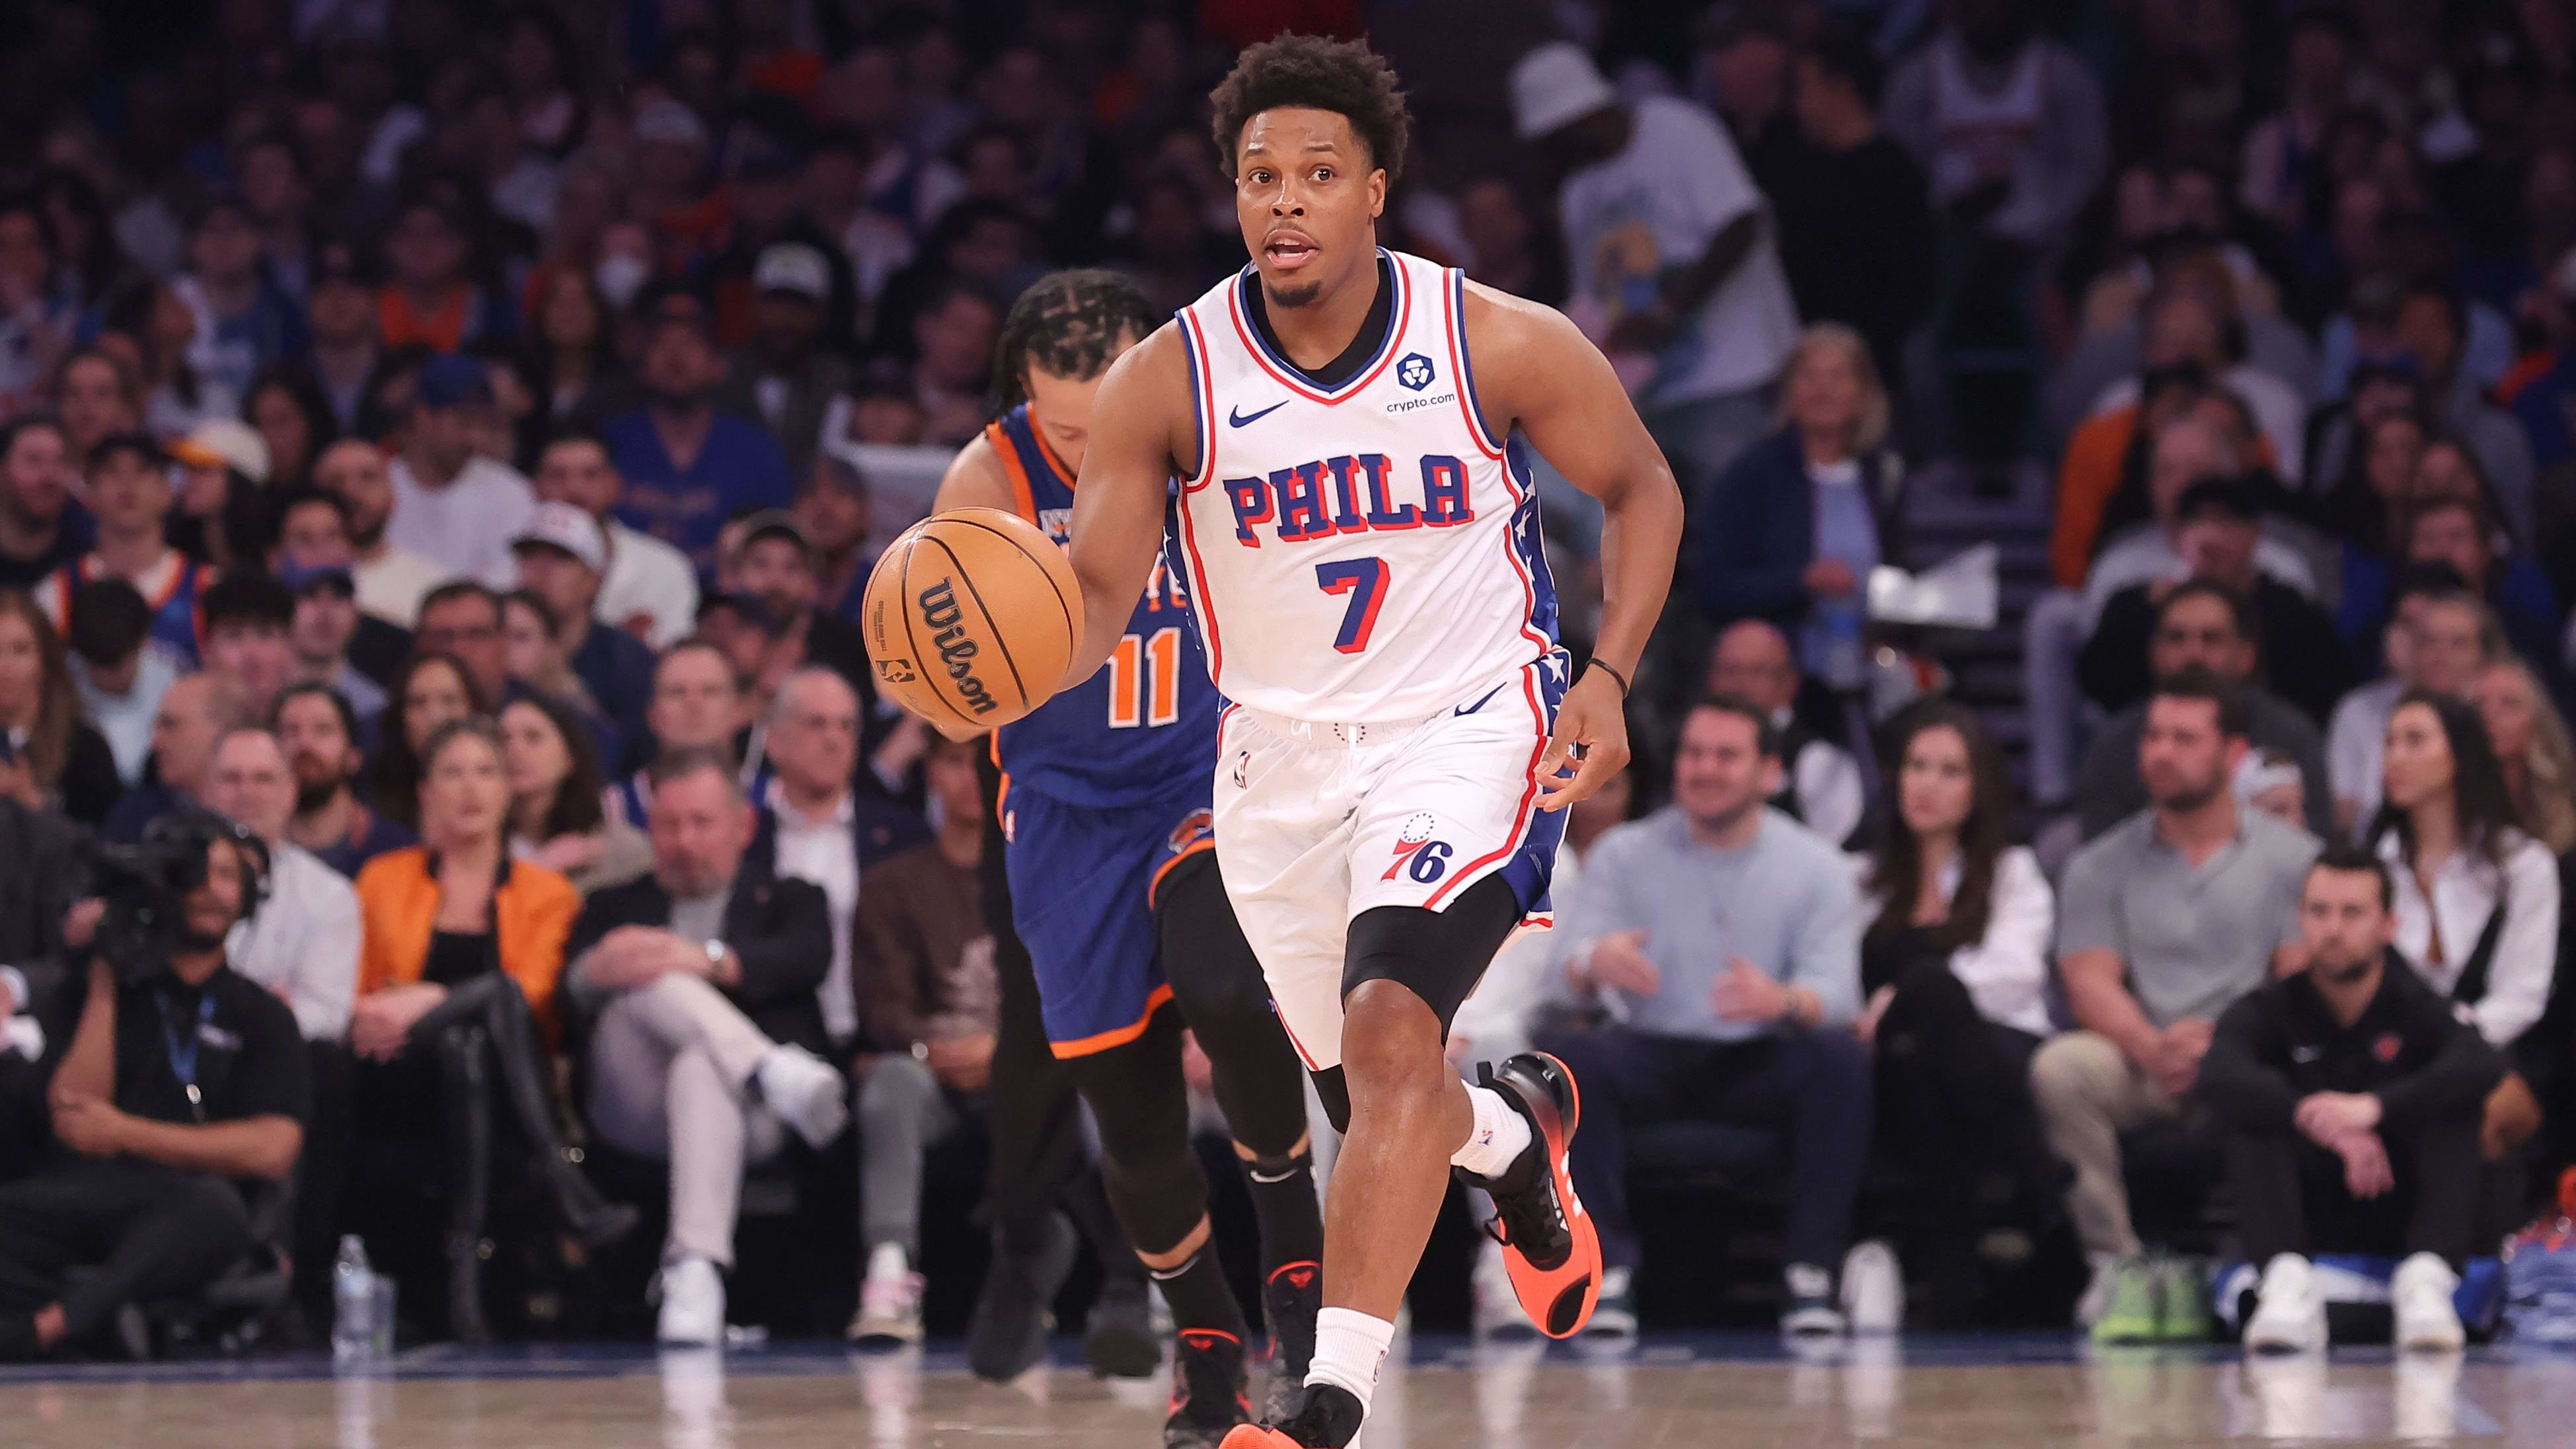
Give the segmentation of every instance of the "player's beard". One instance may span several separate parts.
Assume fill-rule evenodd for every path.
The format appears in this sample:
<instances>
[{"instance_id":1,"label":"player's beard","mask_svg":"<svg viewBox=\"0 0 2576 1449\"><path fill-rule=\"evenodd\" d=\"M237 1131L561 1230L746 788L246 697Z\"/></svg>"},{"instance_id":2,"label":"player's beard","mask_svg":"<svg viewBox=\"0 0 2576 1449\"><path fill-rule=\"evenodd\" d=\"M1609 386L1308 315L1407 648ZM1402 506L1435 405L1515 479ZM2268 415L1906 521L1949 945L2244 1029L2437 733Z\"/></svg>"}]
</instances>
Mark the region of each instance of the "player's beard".
<instances>
[{"instance_id":1,"label":"player's beard","mask_svg":"<svg viewBox=\"0 0 2576 1449\"><path fill-rule=\"evenodd\" d=\"M1274 283L1265 283L1266 300L1273 306L1290 309L1297 309L1316 304L1325 289L1321 280L1287 287Z\"/></svg>"}]
</instances>

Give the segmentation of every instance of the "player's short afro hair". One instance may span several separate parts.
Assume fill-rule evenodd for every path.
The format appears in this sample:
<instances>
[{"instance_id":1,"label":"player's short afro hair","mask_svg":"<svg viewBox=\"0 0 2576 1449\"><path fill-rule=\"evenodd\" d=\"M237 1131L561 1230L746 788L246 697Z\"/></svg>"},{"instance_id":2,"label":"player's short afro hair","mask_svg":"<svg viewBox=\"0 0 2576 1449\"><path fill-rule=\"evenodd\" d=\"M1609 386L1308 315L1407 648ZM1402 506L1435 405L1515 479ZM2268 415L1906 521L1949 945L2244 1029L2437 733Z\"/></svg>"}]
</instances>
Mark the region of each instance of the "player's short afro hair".
<instances>
[{"instance_id":1,"label":"player's short afro hair","mask_svg":"<svg viewBox=\"0 0 2576 1449\"><path fill-rule=\"evenodd\" d=\"M1276 107L1305 107L1337 113L1345 117L1391 185L1401 174L1411 130L1403 93L1392 67L1364 43L1303 35L1286 35L1244 49L1231 73L1211 92L1214 139L1231 170L1244 127L1253 116Z\"/></svg>"}]
</instances>

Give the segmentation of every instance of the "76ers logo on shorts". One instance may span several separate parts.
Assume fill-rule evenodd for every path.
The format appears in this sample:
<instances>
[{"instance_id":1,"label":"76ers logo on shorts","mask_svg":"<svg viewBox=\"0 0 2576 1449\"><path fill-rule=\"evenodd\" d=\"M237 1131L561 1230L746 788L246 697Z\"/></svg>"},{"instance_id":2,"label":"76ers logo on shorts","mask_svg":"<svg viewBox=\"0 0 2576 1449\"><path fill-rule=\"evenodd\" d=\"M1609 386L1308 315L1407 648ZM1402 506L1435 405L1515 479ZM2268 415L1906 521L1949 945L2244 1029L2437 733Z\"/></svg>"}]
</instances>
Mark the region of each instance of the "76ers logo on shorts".
<instances>
[{"instance_id":1,"label":"76ers logo on shorts","mask_svg":"<svg viewBox=\"0 0 2576 1449\"><path fill-rule=\"evenodd\" d=\"M1394 853L1395 858L1381 877L1382 881L1395 879L1399 871L1406 871L1415 882L1426 884L1437 882L1445 872L1452 849L1446 842L1430 839L1437 821L1431 812L1416 812L1407 818L1400 830Z\"/></svg>"}]
</instances>

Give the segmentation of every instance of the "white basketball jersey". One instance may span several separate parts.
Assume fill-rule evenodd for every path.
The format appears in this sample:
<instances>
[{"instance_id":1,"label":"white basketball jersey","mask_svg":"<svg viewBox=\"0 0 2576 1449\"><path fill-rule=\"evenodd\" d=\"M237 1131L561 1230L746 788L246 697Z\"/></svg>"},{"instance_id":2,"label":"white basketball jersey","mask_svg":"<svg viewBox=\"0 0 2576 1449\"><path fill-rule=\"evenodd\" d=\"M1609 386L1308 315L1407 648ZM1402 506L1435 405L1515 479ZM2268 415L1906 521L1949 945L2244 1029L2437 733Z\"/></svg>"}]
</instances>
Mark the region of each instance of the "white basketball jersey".
<instances>
[{"instance_id":1,"label":"white basketball jersey","mask_svg":"<svg viewBox=\"0 0 2576 1449\"><path fill-rule=\"evenodd\" d=\"M1553 648L1557 611L1524 444L1491 438L1477 410L1462 324L1463 276L1426 260L1383 250L1395 287L1389 332L1378 352L1339 388L1320 388L1269 347L1243 306L1244 289L1261 285L1249 266L1179 314L1195 385L1199 468L1184 484L1175 525L1217 689L1231 700L1294 720L1360 723L1422 719L1503 681Z\"/></svg>"}]
</instances>

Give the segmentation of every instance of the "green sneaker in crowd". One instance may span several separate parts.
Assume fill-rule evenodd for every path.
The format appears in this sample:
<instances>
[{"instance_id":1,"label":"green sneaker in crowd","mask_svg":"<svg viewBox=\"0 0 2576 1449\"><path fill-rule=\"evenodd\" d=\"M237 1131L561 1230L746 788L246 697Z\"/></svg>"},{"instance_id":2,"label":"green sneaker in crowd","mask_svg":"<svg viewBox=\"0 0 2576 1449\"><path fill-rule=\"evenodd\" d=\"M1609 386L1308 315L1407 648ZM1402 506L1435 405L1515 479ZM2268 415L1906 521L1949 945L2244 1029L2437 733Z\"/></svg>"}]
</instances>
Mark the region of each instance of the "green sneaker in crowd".
<instances>
[{"instance_id":1,"label":"green sneaker in crowd","mask_svg":"<svg viewBox=\"0 0 2576 1449\"><path fill-rule=\"evenodd\" d=\"M2114 1269L2107 1300L2090 1330L2094 1342L2108 1344L2141 1343L2155 1340L2160 1334L2160 1282L2151 1264L2142 1257L2123 1258Z\"/></svg>"},{"instance_id":2,"label":"green sneaker in crowd","mask_svg":"<svg viewBox=\"0 0 2576 1449\"><path fill-rule=\"evenodd\" d=\"M2159 1289L2160 1321L2157 1337L2166 1342L2208 1342L2215 1330L2204 1273L2199 1259L2184 1257L2159 1258L2153 1267Z\"/></svg>"}]
</instances>

